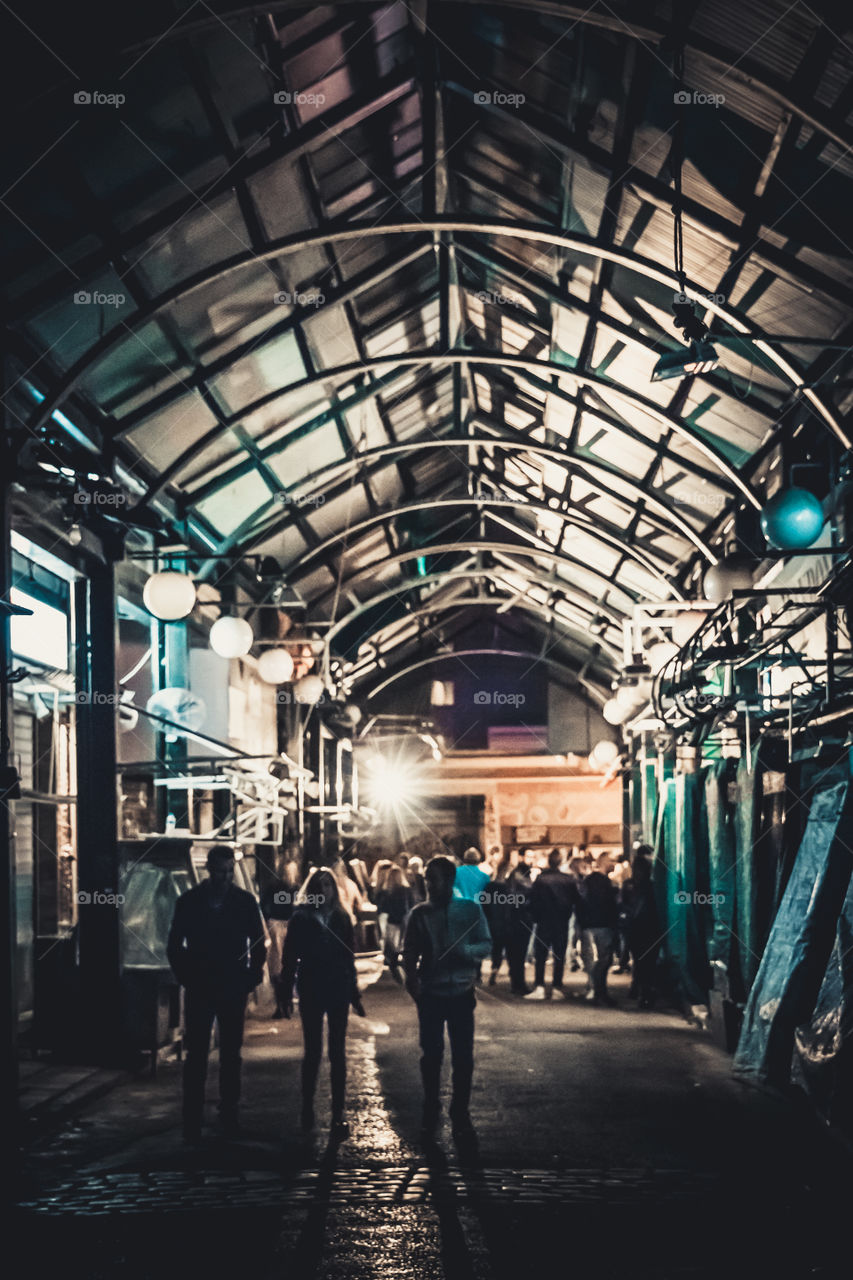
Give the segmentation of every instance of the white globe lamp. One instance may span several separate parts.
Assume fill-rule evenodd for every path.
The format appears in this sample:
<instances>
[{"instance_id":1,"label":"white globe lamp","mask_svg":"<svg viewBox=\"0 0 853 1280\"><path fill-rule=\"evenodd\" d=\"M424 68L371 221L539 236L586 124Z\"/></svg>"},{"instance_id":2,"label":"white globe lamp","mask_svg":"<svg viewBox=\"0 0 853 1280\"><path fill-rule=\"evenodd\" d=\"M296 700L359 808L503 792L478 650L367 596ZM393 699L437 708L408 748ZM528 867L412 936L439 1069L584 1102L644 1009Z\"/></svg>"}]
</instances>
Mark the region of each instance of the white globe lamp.
<instances>
[{"instance_id":1,"label":"white globe lamp","mask_svg":"<svg viewBox=\"0 0 853 1280\"><path fill-rule=\"evenodd\" d=\"M212 626L209 637L210 646L219 656L229 659L245 656L251 648L254 641L254 635L251 627L245 619L231 616L222 616Z\"/></svg>"},{"instance_id":2,"label":"white globe lamp","mask_svg":"<svg viewBox=\"0 0 853 1280\"><path fill-rule=\"evenodd\" d=\"M671 633L673 642L679 649L684 647L693 637L702 625L707 615L697 610L692 610L677 615L674 619Z\"/></svg>"},{"instance_id":3,"label":"white globe lamp","mask_svg":"<svg viewBox=\"0 0 853 1280\"><path fill-rule=\"evenodd\" d=\"M630 713L630 708L621 704L616 697L612 697L605 702L602 708L602 716L607 723L615 726L620 725L627 719Z\"/></svg>"},{"instance_id":4,"label":"white globe lamp","mask_svg":"<svg viewBox=\"0 0 853 1280\"><path fill-rule=\"evenodd\" d=\"M618 745L610 740L601 740L595 744L589 755L589 762L591 767L601 769L607 768L614 763L620 754Z\"/></svg>"},{"instance_id":5,"label":"white globe lamp","mask_svg":"<svg viewBox=\"0 0 853 1280\"><path fill-rule=\"evenodd\" d=\"M668 641L661 641L651 646L646 655L652 674L656 675L678 654L678 645Z\"/></svg>"},{"instance_id":6,"label":"white globe lamp","mask_svg":"<svg viewBox=\"0 0 853 1280\"><path fill-rule=\"evenodd\" d=\"M295 702L304 705L315 705L321 701L325 691L324 681L317 675L305 675L295 683L293 691Z\"/></svg>"},{"instance_id":7,"label":"white globe lamp","mask_svg":"<svg viewBox=\"0 0 853 1280\"><path fill-rule=\"evenodd\" d=\"M735 590L749 590L753 584L753 572L749 560L742 555L734 554L711 566L705 574L703 581L703 591L706 598L715 603L719 603L729 598Z\"/></svg>"},{"instance_id":8,"label":"white globe lamp","mask_svg":"<svg viewBox=\"0 0 853 1280\"><path fill-rule=\"evenodd\" d=\"M143 602L148 612L161 621L171 622L183 619L191 613L196 603L196 589L191 576L171 569L154 573L148 577L143 590Z\"/></svg>"},{"instance_id":9,"label":"white globe lamp","mask_svg":"<svg viewBox=\"0 0 853 1280\"><path fill-rule=\"evenodd\" d=\"M276 685L287 682L292 678L294 670L294 661L289 651L285 649L267 649L261 655L258 662L258 669L261 679L266 683Z\"/></svg>"}]
</instances>

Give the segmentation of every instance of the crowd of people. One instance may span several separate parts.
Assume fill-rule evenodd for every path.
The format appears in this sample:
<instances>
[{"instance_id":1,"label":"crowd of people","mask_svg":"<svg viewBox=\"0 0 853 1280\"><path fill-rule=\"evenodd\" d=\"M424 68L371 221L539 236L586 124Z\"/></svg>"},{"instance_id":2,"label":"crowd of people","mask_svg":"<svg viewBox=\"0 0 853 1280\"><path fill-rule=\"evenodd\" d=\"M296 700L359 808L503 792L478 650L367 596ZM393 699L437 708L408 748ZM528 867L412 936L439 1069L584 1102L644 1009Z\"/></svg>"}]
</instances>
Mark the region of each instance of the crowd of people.
<instances>
[{"instance_id":1,"label":"crowd of people","mask_svg":"<svg viewBox=\"0 0 853 1280\"><path fill-rule=\"evenodd\" d=\"M220 1116L225 1132L236 1132L240 1089L240 1054L247 996L260 983L266 958L276 995L276 1016L291 1018L297 995L304 1042L301 1124L307 1132L314 1127L314 1101L322 1053L324 1022L328 1025L333 1137L345 1138L346 1038L349 1011L366 1016L357 981L355 926L371 901L389 974L414 999L418 1014L424 1101L422 1136L433 1139L440 1119L440 1080L446 1026L452 1057L451 1119L455 1138L465 1142L474 1132L468 1110L473 1070L475 988L484 984L483 965L490 960L489 986L495 986L506 959L511 993L528 1001L545 1001L547 959L552 959L551 993L569 999L564 971L585 970L585 999L595 1007L614 1003L606 986L611 966L632 974L631 994L645 1010L653 1004L660 931L652 884L651 849L639 845L631 860L600 851L595 857L583 846L541 852L493 847L487 856L471 846L458 858L441 853L428 861L404 851L376 861L369 875L364 862L329 859L331 866L314 867L299 887L294 863L260 899L266 930L254 896L233 886L234 855L228 846L213 846L208 857L208 878L178 900L169 940L169 961L185 993L184 1138L194 1144L200 1138L210 1033L215 1018L220 1036ZM533 966L533 985L527 982L527 964Z\"/></svg>"},{"instance_id":2,"label":"crowd of people","mask_svg":"<svg viewBox=\"0 0 853 1280\"><path fill-rule=\"evenodd\" d=\"M632 860L604 850L593 856L583 844L571 848L555 848L546 854L529 849L493 847L486 856L471 846L458 859L453 894L481 905L491 937L489 986L494 986L505 960L512 994L533 1002L547 999L545 976L549 955L552 961L551 994L568 1000L565 971L586 973L585 999L592 1005L613 1004L606 985L610 969L633 974L629 998L636 998L640 1009L649 1009L654 1001L654 977L659 947L659 924L651 880L651 848L637 845ZM369 880L369 897L376 905L387 967L396 980L401 982L400 959L405 922L414 905L426 899L422 859L401 852L395 859L378 859ZM533 984L528 983L527 967L533 965Z\"/></svg>"}]
</instances>

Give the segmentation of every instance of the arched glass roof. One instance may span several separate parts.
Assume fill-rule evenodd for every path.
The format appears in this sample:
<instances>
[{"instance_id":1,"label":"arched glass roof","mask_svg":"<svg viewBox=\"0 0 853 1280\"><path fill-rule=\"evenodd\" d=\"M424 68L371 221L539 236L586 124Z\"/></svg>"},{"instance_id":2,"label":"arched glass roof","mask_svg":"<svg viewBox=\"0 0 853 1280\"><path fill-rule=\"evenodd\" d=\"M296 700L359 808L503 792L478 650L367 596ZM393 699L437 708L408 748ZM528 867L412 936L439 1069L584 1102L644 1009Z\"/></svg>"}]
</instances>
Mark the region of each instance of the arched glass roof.
<instances>
[{"instance_id":1,"label":"arched glass roof","mask_svg":"<svg viewBox=\"0 0 853 1280\"><path fill-rule=\"evenodd\" d=\"M497 618L602 694L619 665L623 624L639 600L688 597L702 567L723 555L736 508L760 508L773 446L782 433L804 430L848 444L853 264L848 212L853 194L853 45L843 13L797 3L597 4L397 2L189 6L182 18L149 9L121 17L111 54L89 55L81 6L65 30L20 32L20 119L12 124L12 184L6 195L5 271L14 368L6 402L22 444L69 421L133 487L133 511L210 556L204 572L215 581L219 554L272 555L313 621L334 625L352 680L368 687L393 667L470 643ZM673 144L681 128L686 292L708 327L720 361L709 373L651 381L656 361L681 345L673 324ZM685 40L685 90L673 77L673 50Z\"/></svg>"}]
</instances>

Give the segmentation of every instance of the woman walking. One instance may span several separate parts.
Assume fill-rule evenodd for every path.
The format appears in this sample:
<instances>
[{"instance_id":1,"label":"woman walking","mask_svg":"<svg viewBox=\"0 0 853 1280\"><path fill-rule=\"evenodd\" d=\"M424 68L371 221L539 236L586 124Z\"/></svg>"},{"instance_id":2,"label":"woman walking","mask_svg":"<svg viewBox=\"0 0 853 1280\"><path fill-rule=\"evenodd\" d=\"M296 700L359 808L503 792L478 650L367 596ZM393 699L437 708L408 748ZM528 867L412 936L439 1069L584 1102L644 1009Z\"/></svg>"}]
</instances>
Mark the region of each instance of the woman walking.
<instances>
[{"instance_id":1,"label":"woman walking","mask_svg":"<svg viewBox=\"0 0 853 1280\"><path fill-rule=\"evenodd\" d=\"M383 889L380 893L378 902L379 908L386 916L386 925L384 941L384 949L385 959L392 977L401 986L403 981L399 965L405 923L416 901L415 896L404 872L400 866L393 865L388 868Z\"/></svg>"},{"instance_id":2,"label":"woman walking","mask_svg":"<svg viewBox=\"0 0 853 1280\"><path fill-rule=\"evenodd\" d=\"M349 1135L349 1127L344 1118L346 1082L346 1033L350 1005L358 1016L365 1017L357 982L354 952L354 936L351 918L341 904L336 878L328 868L318 868L311 872L298 894L284 945L279 1001L285 1017L292 1017L294 985L298 994L304 1041L301 1124L305 1131L314 1128L314 1099L322 1052L324 1018L328 1019L328 1053L330 1064L333 1138L342 1139Z\"/></svg>"}]
</instances>

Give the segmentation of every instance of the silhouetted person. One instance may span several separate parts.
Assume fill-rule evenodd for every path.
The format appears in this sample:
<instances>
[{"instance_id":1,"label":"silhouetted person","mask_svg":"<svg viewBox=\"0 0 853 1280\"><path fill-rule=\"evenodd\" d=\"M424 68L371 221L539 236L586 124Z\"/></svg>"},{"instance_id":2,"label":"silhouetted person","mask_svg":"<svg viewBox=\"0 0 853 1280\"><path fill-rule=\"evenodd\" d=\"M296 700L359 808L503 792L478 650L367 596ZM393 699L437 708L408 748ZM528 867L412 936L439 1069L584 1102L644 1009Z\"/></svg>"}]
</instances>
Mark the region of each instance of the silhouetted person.
<instances>
[{"instance_id":1,"label":"silhouetted person","mask_svg":"<svg viewBox=\"0 0 853 1280\"><path fill-rule=\"evenodd\" d=\"M531 989L527 986L525 964L533 933L533 920L530 902L532 882L529 866L523 854L506 881L507 892L510 908L507 950L510 975L511 993L524 997Z\"/></svg>"},{"instance_id":2,"label":"silhouetted person","mask_svg":"<svg viewBox=\"0 0 853 1280\"><path fill-rule=\"evenodd\" d=\"M508 849L496 865L494 877L489 888L483 895L488 899L484 907L484 912L492 938L490 986L494 986L505 954L509 960L510 929L513 909L510 896L512 892L510 877L518 864L519 856L517 849Z\"/></svg>"},{"instance_id":3,"label":"silhouetted person","mask_svg":"<svg viewBox=\"0 0 853 1280\"><path fill-rule=\"evenodd\" d=\"M615 887L609 879L610 861L606 856L600 856L595 867L584 879L579 888L577 910L581 934L581 953L588 981L586 1000L597 1005L613 1003L607 992L607 976L612 958L615 936L618 923L618 901Z\"/></svg>"},{"instance_id":4,"label":"silhouetted person","mask_svg":"<svg viewBox=\"0 0 853 1280\"><path fill-rule=\"evenodd\" d=\"M577 890L573 878L560 870L562 855L558 849L553 849L548 856L548 868L542 871L533 884L530 896L531 912L535 926L534 947L535 970L534 989L525 998L529 1000L543 1000L545 996L545 969L549 950L553 955L553 988L564 996L563 981L570 919L577 903Z\"/></svg>"},{"instance_id":5,"label":"silhouetted person","mask_svg":"<svg viewBox=\"0 0 853 1280\"><path fill-rule=\"evenodd\" d=\"M407 989L418 1007L424 1103L421 1135L428 1140L434 1136L440 1117L440 1084L444 1045L444 1028L446 1023L452 1058L452 1093L450 1112L454 1136L460 1140L474 1135L469 1110L473 1071L474 1010L476 1003L474 987L478 966L491 950L491 937L480 905L452 896L456 869L451 859L438 855L427 864L425 876L429 901L415 907L410 914L403 946L403 962Z\"/></svg>"},{"instance_id":6,"label":"silhouetted person","mask_svg":"<svg viewBox=\"0 0 853 1280\"><path fill-rule=\"evenodd\" d=\"M234 853L228 846L212 846L207 857L208 879L181 896L176 903L166 951L176 979L185 989L185 1060L183 1074L183 1131L186 1142L197 1142L201 1136L210 1039L214 1018L219 1026L219 1063L220 1121L226 1135L233 1136L238 1130L242 1044L247 995L261 982L265 960L264 926L257 901L251 894L234 886Z\"/></svg>"},{"instance_id":7,"label":"silhouetted person","mask_svg":"<svg viewBox=\"0 0 853 1280\"><path fill-rule=\"evenodd\" d=\"M377 907L385 914L387 920L384 941L384 955L392 978L401 985L403 980L399 968L399 958L406 919L417 901L403 868L398 865L392 865L388 869L385 879L385 886L378 895Z\"/></svg>"},{"instance_id":8,"label":"silhouetted person","mask_svg":"<svg viewBox=\"0 0 853 1280\"><path fill-rule=\"evenodd\" d=\"M652 882L651 848L642 845L634 857L631 878L623 884L622 892L625 929L633 965L632 995L638 996L640 1008L649 1009L654 1003L656 967L662 932Z\"/></svg>"},{"instance_id":9,"label":"silhouetted person","mask_svg":"<svg viewBox=\"0 0 853 1280\"><path fill-rule=\"evenodd\" d=\"M351 917L341 903L337 879L329 868L317 868L310 873L298 894L285 941L279 998L285 1017L292 1017L294 984L298 993L304 1043L301 1122L304 1130L314 1127L314 1099L322 1054L324 1017L328 1020L328 1053L330 1064L333 1138L345 1138L350 1130L344 1118L346 1084L346 1033L350 1006L360 1016L365 1016L357 984L354 949L354 931Z\"/></svg>"}]
</instances>

